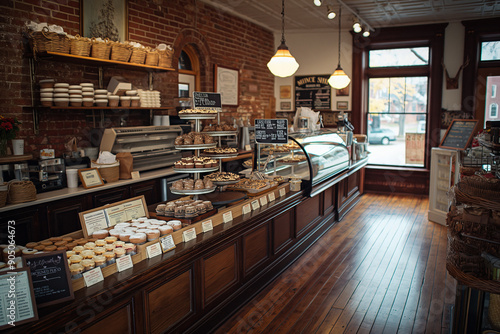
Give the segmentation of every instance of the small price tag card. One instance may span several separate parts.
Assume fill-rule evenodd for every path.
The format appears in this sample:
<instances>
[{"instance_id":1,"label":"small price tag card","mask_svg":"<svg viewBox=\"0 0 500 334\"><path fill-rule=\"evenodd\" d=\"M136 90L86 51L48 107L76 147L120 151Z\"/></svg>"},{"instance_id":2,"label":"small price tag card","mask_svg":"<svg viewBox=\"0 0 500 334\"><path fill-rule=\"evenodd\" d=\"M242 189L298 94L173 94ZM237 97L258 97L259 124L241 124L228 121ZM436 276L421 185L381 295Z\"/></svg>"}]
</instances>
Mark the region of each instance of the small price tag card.
<instances>
[{"instance_id":1,"label":"small price tag card","mask_svg":"<svg viewBox=\"0 0 500 334\"><path fill-rule=\"evenodd\" d=\"M267 205L268 201L267 200L267 196L264 196L260 198L260 205L262 206Z\"/></svg>"},{"instance_id":2,"label":"small price tag card","mask_svg":"<svg viewBox=\"0 0 500 334\"><path fill-rule=\"evenodd\" d=\"M84 280L87 287L89 287L100 282L104 280L104 278L100 267L97 267L93 269L83 273Z\"/></svg>"},{"instance_id":3,"label":"small price tag card","mask_svg":"<svg viewBox=\"0 0 500 334\"><path fill-rule=\"evenodd\" d=\"M213 226L211 218L210 220L209 220L202 222L202 227L203 233L205 233L209 231L211 231L213 230Z\"/></svg>"},{"instance_id":4,"label":"small price tag card","mask_svg":"<svg viewBox=\"0 0 500 334\"><path fill-rule=\"evenodd\" d=\"M194 239L196 239L196 231L194 227L183 232L183 241L186 242L190 241Z\"/></svg>"},{"instance_id":5,"label":"small price tag card","mask_svg":"<svg viewBox=\"0 0 500 334\"><path fill-rule=\"evenodd\" d=\"M286 195L286 191L285 188L281 188L279 191L279 193L280 197L284 197Z\"/></svg>"},{"instance_id":6,"label":"small price tag card","mask_svg":"<svg viewBox=\"0 0 500 334\"><path fill-rule=\"evenodd\" d=\"M227 223L233 220L232 213L232 211L229 211L223 214L223 222L226 223Z\"/></svg>"},{"instance_id":7,"label":"small price tag card","mask_svg":"<svg viewBox=\"0 0 500 334\"><path fill-rule=\"evenodd\" d=\"M160 241L163 253L164 253L172 249L176 248L176 247L175 243L171 234L170 234L160 238Z\"/></svg>"},{"instance_id":8,"label":"small price tag card","mask_svg":"<svg viewBox=\"0 0 500 334\"><path fill-rule=\"evenodd\" d=\"M260 205L258 200L255 200L251 202L252 210L254 210L254 211L260 208Z\"/></svg>"},{"instance_id":9,"label":"small price tag card","mask_svg":"<svg viewBox=\"0 0 500 334\"><path fill-rule=\"evenodd\" d=\"M126 255L116 259L117 271L120 272L133 267L133 263L130 255Z\"/></svg>"},{"instance_id":10,"label":"small price tag card","mask_svg":"<svg viewBox=\"0 0 500 334\"><path fill-rule=\"evenodd\" d=\"M152 258L161 254L162 254L161 246L158 242L147 247L147 254L148 258Z\"/></svg>"},{"instance_id":11,"label":"small price tag card","mask_svg":"<svg viewBox=\"0 0 500 334\"><path fill-rule=\"evenodd\" d=\"M134 171L130 173L132 174L131 175L132 179L140 179L140 175L139 171Z\"/></svg>"},{"instance_id":12,"label":"small price tag card","mask_svg":"<svg viewBox=\"0 0 500 334\"><path fill-rule=\"evenodd\" d=\"M245 204L242 208L242 213L243 215L247 214L251 212L251 208L250 203Z\"/></svg>"},{"instance_id":13,"label":"small price tag card","mask_svg":"<svg viewBox=\"0 0 500 334\"><path fill-rule=\"evenodd\" d=\"M268 194L268 196L269 202L273 202L275 200L275 196L274 191Z\"/></svg>"},{"instance_id":14,"label":"small price tag card","mask_svg":"<svg viewBox=\"0 0 500 334\"><path fill-rule=\"evenodd\" d=\"M245 150L249 151L252 150L251 145L247 144L246 146L245 144Z\"/></svg>"}]
</instances>

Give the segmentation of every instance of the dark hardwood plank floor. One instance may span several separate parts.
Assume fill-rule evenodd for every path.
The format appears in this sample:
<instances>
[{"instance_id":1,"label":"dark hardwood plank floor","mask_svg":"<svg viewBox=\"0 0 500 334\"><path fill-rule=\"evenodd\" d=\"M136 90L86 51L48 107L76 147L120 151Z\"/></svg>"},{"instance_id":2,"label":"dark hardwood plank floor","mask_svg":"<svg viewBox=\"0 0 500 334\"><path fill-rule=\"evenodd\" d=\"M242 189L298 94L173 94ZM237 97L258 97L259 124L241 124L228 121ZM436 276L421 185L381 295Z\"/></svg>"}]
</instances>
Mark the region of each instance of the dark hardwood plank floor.
<instances>
[{"instance_id":1,"label":"dark hardwood plank floor","mask_svg":"<svg viewBox=\"0 0 500 334\"><path fill-rule=\"evenodd\" d=\"M428 197L419 196L364 194L357 206L332 228L280 276L218 329L216 333L450 333L451 308L455 300L456 281L447 272L445 266L447 242L446 227L427 221Z\"/></svg>"}]
</instances>

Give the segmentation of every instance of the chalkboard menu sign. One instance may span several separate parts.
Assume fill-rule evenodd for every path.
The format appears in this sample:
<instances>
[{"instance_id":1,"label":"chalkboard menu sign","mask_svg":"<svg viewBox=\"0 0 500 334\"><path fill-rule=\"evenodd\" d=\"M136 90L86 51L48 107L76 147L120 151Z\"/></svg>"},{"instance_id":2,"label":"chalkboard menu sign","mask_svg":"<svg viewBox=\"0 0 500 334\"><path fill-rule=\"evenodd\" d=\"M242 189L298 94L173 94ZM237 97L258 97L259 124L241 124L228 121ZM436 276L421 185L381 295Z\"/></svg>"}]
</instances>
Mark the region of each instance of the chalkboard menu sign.
<instances>
[{"instance_id":1,"label":"chalkboard menu sign","mask_svg":"<svg viewBox=\"0 0 500 334\"><path fill-rule=\"evenodd\" d=\"M34 294L37 305L41 307L74 299L73 290L65 251L59 251L55 252L45 253L31 255L24 257L25 265L30 268Z\"/></svg>"},{"instance_id":2,"label":"chalkboard menu sign","mask_svg":"<svg viewBox=\"0 0 500 334\"><path fill-rule=\"evenodd\" d=\"M288 119L255 119L255 140L257 143L280 144L286 144L288 141Z\"/></svg>"},{"instance_id":3,"label":"chalkboard menu sign","mask_svg":"<svg viewBox=\"0 0 500 334\"><path fill-rule=\"evenodd\" d=\"M439 147L444 148L461 150L465 150L469 146L473 136L475 128L479 120L461 119L454 119L448 128L439 146Z\"/></svg>"},{"instance_id":4,"label":"chalkboard menu sign","mask_svg":"<svg viewBox=\"0 0 500 334\"><path fill-rule=\"evenodd\" d=\"M323 110L331 110L331 87L328 83L329 75L310 75L308 76L295 76L295 108L302 107L308 107L312 109Z\"/></svg>"},{"instance_id":5,"label":"chalkboard menu sign","mask_svg":"<svg viewBox=\"0 0 500 334\"><path fill-rule=\"evenodd\" d=\"M193 109L211 109L216 110L220 112L222 110L221 93L203 92L193 92Z\"/></svg>"}]
</instances>

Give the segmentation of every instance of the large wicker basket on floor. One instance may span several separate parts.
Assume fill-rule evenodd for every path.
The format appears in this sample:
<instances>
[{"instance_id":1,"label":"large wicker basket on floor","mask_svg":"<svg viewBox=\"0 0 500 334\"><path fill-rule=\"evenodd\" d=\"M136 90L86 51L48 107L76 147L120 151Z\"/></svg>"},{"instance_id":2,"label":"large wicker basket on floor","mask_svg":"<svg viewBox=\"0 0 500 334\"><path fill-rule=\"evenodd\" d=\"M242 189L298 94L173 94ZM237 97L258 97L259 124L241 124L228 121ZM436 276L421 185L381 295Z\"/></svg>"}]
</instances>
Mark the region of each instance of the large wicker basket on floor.
<instances>
[{"instance_id":1,"label":"large wicker basket on floor","mask_svg":"<svg viewBox=\"0 0 500 334\"><path fill-rule=\"evenodd\" d=\"M91 167L94 168L98 168L101 176L107 183L119 181L119 168L120 164L118 160L117 162L110 164L104 164L98 163L92 159L91 163Z\"/></svg>"}]
</instances>

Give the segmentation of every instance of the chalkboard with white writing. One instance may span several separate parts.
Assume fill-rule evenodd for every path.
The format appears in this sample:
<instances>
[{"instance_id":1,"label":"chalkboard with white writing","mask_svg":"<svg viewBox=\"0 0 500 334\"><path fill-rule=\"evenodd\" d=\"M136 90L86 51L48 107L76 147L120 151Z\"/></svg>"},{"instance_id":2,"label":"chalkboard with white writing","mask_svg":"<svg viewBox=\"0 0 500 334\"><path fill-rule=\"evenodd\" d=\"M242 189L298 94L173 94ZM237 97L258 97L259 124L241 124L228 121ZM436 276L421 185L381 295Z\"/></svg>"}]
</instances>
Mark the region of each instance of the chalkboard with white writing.
<instances>
[{"instance_id":1,"label":"chalkboard with white writing","mask_svg":"<svg viewBox=\"0 0 500 334\"><path fill-rule=\"evenodd\" d=\"M222 106L221 97L221 93L203 92L193 92L193 109L211 109L221 111Z\"/></svg>"},{"instance_id":2,"label":"chalkboard with white writing","mask_svg":"<svg viewBox=\"0 0 500 334\"><path fill-rule=\"evenodd\" d=\"M74 299L73 289L65 251L57 251L55 252L36 254L25 256L24 260L26 266L30 268L34 294L37 306L41 307L58 303L65 301Z\"/></svg>"},{"instance_id":3,"label":"chalkboard with white writing","mask_svg":"<svg viewBox=\"0 0 500 334\"><path fill-rule=\"evenodd\" d=\"M255 119L255 140L257 143L278 144L286 144L288 141L288 119Z\"/></svg>"},{"instance_id":4,"label":"chalkboard with white writing","mask_svg":"<svg viewBox=\"0 0 500 334\"><path fill-rule=\"evenodd\" d=\"M444 148L461 150L465 150L470 145L478 120L464 119L456 119L452 121L452 122L446 132L439 146L439 147Z\"/></svg>"}]
</instances>

